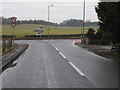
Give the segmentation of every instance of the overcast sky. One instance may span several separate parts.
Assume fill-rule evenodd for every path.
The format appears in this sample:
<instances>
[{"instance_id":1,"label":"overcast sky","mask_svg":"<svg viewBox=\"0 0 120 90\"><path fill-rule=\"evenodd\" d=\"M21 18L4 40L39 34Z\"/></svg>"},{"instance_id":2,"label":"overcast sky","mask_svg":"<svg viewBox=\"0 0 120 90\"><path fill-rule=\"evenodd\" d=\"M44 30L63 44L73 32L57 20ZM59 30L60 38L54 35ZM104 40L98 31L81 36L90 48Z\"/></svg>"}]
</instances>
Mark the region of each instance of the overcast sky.
<instances>
[{"instance_id":1,"label":"overcast sky","mask_svg":"<svg viewBox=\"0 0 120 90\"><path fill-rule=\"evenodd\" d=\"M1 16L9 17L11 16L15 16L20 20L24 20L22 19L26 20L33 19L46 20L47 22L48 18L48 5L55 5L52 7L50 7L50 21L58 23L62 22L63 20L70 19L82 19L83 15L83 0L54 0L48 1L50 0L44 0L44 2L39 0L4 0L4 2L3 0L1 4L2 6L2 12ZM86 20L97 21L98 21L96 12L95 11L95 7L97 4L99 0L86 0Z\"/></svg>"}]
</instances>

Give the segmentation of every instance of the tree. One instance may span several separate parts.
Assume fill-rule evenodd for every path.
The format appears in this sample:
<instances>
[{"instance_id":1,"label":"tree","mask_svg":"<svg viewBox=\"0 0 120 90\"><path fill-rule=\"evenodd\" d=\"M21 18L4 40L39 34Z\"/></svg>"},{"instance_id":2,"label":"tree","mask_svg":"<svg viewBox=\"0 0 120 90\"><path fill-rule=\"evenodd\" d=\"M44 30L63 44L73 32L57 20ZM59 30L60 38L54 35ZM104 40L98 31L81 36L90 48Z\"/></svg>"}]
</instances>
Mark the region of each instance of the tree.
<instances>
[{"instance_id":1,"label":"tree","mask_svg":"<svg viewBox=\"0 0 120 90\"><path fill-rule=\"evenodd\" d=\"M99 25L100 25L100 29L105 33L109 32L112 33L112 42L116 43L120 43L119 34L120 36L120 1L118 2L99 2L97 7L95 7L96 13L97 11L98 19L100 20Z\"/></svg>"},{"instance_id":2,"label":"tree","mask_svg":"<svg viewBox=\"0 0 120 90\"><path fill-rule=\"evenodd\" d=\"M98 30L96 34L96 39L101 40L103 36L103 31L102 30Z\"/></svg>"},{"instance_id":3,"label":"tree","mask_svg":"<svg viewBox=\"0 0 120 90\"><path fill-rule=\"evenodd\" d=\"M87 34L86 34L89 39L95 39L95 30L93 28L89 28Z\"/></svg>"}]
</instances>

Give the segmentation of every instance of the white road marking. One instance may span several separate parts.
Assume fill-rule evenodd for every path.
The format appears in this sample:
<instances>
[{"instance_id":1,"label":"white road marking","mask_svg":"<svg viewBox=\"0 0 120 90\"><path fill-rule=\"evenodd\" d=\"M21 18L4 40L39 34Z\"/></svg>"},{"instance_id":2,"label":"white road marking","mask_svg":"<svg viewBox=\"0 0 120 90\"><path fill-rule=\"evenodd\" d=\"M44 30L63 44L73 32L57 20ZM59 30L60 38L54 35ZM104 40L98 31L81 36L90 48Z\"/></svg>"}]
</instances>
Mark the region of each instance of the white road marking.
<instances>
[{"instance_id":1,"label":"white road marking","mask_svg":"<svg viewBox=\"0 0 120 90\"><path fill-rule=\"evenodd\" d=\"M76 67L73 63L69 62L70 65L82 76L85 76L85 74Z\"/></svg>"},{"instance_id":2,"label":"white road marking","mask_svg":"<svg viewBox=\"0 0 120 90\"><path fill-rule=\"evenodd\" d=\"M54 47L54 46L50 41L49 43Z\"/></svg>"},{"instance_id":3,"label":"white road marking","mask_svg":"<svg viewBox=\"0 0 120 90\"><path fill-rule=\"evenodd\" d=\"M52 46L54 47L53 43Z\"/></svg>"},{"instance_id":4,"label":"white road marking","mask_svg":"<svg viewBox=\"0 0 120 90\"><path fill-rule=\"evenodd\" d=\"M59 50L55 47L55 48L57 51Z\"/></svg>"},{"instance_id":5,"label":"white road marking","mask_svg":"<svg viewBox=\"0 0 120 90\"><path fill-rule=\"evenodd\" d=\"M77 47L75 44L75 42L74 40L72 44Z\"/></svg>"},{"instance_id":6,"label":"white road marking","mask_svg":"<svg viewBox=\"0 0 120 90\"><path fill-rule=\"evenodd\" d=\"M66 59L66 58L60 51L59 53L62 57ZM58 50L54 45L49 42L54 48L58 51Z\"/></svg>"},{"instance_id":7,"label":"white road marking","mask_svg":"<svg viewBox=\"0 0 120 90\"><path fill-rule=\"evenodd\" d=\"M59 52L62 57L65 58L67 58L60 52Z\"/></svg>"},{"instance_id":8,"label":"white road marking","mask_svg":"<svg viewBox=\"0 0 120 90\"><path fill-rule=\"evenodd\" d=\"M75 42L76 41L73 41L73 45Z\"/></svg>"},{"instance_id":9,"label":"white road marking","mask_svg":"<svg viewBox=\"0 0 120 90\"><path fill-rule=\"evenodd\" d=\"M75 44L73 42L72 44L75 46Z\"/></svg>"}]
</instances>

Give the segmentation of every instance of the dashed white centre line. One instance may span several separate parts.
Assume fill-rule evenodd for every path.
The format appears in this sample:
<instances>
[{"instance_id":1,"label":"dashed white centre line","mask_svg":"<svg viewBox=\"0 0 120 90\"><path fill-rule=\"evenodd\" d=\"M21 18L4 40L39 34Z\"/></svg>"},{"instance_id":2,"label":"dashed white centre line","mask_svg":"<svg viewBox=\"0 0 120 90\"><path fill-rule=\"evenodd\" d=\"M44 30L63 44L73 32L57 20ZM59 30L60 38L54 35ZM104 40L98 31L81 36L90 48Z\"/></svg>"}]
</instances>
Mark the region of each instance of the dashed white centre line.
<instances>
[{"instance_id":1,"label":"dashed white centre line","mask_svg":"<svg viewBox=\"0 0 120 90\"><path fill-rule=\"evenodd\" d=\"M85 74L81 71L71 62L68 63L81 75L81 76L85 76Z\"/></svg>"},{"instance_id":2,"label":"dashed white centre line","mask_svg":"<svg viewBox=\"0 0 120 90\"><path fill-rule=\"evenodd\" d=\"M57 51L59 50L55 47L55 48Z\"/></svg>"},{"instance_id":3,"label":"dashed white centre line","mask_svg":"<svg viewBox=\"0 0 120 90\"><path fill-rule=\"evenodd\" d=\"M54 47L53 43L52 46Z\"/></svg>"},{"instance_id":4,"label":"dashed white centre line","mask_svg":"<svg viewBox=\"0 0 120 90\"><path fill-rule=\"evenodd\" d=\"M85 76L85 74L81 71L71 62L68 63L81 75L81 76ZM66 58L60 51L59 53L62 57L66 59ZM51 45L58 51L58 50L52 43ZM73 40L73 45L75 43ZM50 42L49 41L49 43L50 43Z\"/></svg>"},{"instance_id":5,"label":"dashed white centre line","mask_svg":"<svg viewBox=\"0 0 120 90\"><path fill-rule=\"evenodd\" d=\"M59 52L62 57L66 59L66 57L60 52Z\"/></svg>"},{"instance_id":6,"label":"dashed white centre line","mask_svg":"<svg viewBox=\"0 0 120 90\"><path fill-rule=\"evenodd\" d=\"M52 45L50 41L49 43L54 47L53 43Z\"/></svg>"},{"instance_id":7,"label":"dashed white centre line","mask_svg":"<svg viewBox=\"0 0 120 90\"><path fill-rule=\"evenodd\" d=\"M68 63L81 75L81 76L85 76L85 74L81 71L71 62ZM59 53L62 57L66 59L66 58L60 51ZM54 48L58 51L58 50L54 45L49 42ZM75 41L74 43L74 40L72 44L74 45Z\"/></svg>"}]
</instances>

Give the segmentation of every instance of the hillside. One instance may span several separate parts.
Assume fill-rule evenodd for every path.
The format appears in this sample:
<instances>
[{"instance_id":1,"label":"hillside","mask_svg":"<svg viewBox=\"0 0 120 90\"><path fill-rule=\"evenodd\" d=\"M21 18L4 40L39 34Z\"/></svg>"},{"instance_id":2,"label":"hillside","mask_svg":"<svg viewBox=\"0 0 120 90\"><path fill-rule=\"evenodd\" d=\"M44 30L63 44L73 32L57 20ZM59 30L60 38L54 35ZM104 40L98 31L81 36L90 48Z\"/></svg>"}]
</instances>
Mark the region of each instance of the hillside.
<instances>
[{"instance_id":1,"label":"hillside","mask_svg":"<svg viewBox=\"0 0 120 90\"><path fill-rule=\"evenodd\" d=\"M82 22L83 24L82 20L72 19L68 19L70 20L66 20L59 24L61 26L65 26L70 27L68 26L73 27L78 27L82 26ZM86 23L85 21L85 26L98 26L98 22L93 22L87 21Z\"/></svg>"},{"instance_id":2,"label":"hillside","mask_svg":"<svg viewBox=\"0 0 120 90\"><path fill-rule=\"evenodd\" d=\"M44 20L17 20L16 23L19 24L35 24L46 25L57 26L70 27L78 27L82 26L82 22L83 24L82 20L72 19L67 19L69 20L65 20L59 24L57 23L52 22L48 22ZM5 25L10 25L11 23L10 19L8 18L0 17L1 21L2 19L2 24ZM91 26L98 26L98 22L94 22L89 21L85 22L85 25L86 27Z\"/></svg>"}]
</instances>

